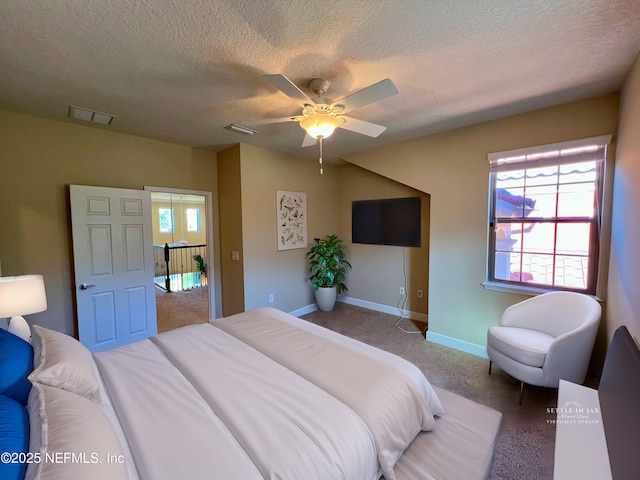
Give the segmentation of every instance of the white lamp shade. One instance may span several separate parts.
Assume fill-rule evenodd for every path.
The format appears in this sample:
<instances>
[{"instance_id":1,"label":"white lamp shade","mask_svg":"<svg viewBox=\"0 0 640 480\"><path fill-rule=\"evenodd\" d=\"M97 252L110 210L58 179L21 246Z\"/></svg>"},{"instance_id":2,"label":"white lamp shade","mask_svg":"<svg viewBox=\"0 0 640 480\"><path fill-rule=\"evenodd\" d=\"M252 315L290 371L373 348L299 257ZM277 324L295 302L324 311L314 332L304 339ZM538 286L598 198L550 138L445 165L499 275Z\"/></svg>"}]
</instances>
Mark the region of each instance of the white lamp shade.
<instances>
[{"instance_id":1,"label":"white lamp shade","mask_svg":"<svg viewBox=\"0 0 640 480\"><path fill-rule=\"evenodd\" d=\"M42 275L21 275L23 276L4 277L0 277L0 318L5 318L41 312L47 309L47 303L44 283Z\"/></svg>"}]
</instances>

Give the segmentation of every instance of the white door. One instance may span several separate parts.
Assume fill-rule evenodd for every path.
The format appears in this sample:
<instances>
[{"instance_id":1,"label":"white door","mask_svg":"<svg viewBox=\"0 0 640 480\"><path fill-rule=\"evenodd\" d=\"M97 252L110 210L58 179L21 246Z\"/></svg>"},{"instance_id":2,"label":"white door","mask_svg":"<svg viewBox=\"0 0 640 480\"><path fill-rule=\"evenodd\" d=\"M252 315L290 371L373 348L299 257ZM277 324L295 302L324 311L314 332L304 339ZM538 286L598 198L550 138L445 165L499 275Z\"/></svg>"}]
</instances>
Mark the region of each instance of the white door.
<instances>
[{"instance_id":1,"label":"white door","mask_svg":"<svg viewBox=\"0 0 640 480\"><path fill-rule=\"evenodd\" d=\"M110 349L140 340L157 333L156 310L152 242L151 195L147 191L88 186L70 185L70 196L79 339L89 350L96 352Z\"/></svg>"}]
</instances>

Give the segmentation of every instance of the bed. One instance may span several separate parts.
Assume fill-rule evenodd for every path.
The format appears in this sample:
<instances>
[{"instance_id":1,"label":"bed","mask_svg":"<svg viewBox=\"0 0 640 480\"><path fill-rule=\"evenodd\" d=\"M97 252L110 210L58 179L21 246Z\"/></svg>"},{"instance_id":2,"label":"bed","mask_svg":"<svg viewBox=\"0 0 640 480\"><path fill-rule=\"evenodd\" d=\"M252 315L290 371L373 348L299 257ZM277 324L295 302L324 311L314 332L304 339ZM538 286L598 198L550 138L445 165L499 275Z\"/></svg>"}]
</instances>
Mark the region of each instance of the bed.
<instances>
[{"instance_id":1,"label":"bed","mask_svg":"<svg viewBox=\"0 0 640 480\"><path fill-rule=\"evenodd\" d=\"M0 406L17 425L4 428L0 418L0 432L11 432L0 439L0 451L10 453L0 464L2 478L52 479L104 479L156 480L185 478L351 480L486 479L502 414L446 391L432 387L419 369L401 358L274 309L264 308L167 332L127 346L93 355L71 337L34 325L33 346L4 348L6 334L0 335L0 357L5 348L13 361L24 356L24 364L9 391L0 385L1 397L14 403Z\"/></svg>"}]
</instances>

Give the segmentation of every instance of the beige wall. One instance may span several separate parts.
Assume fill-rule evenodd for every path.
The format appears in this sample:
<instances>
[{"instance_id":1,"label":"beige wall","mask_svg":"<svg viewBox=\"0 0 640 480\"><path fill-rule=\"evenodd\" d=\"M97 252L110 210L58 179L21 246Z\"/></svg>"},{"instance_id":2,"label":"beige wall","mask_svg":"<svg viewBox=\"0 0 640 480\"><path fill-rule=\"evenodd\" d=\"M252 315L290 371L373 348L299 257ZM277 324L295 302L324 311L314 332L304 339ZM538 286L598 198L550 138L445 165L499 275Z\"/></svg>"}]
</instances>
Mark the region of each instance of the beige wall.
<instances>
[{"instance_id":1,"label":"beige wall","mask_svg":"<svg viewBox=\"0 0 640 480\"><path fill-rule=\"evenodd\" d=\"M313 238L338 232L341 212L338 199L337 166L325 165L324 175L320 175L318 163L275 152L241 144L242 220L244 267L245 310L268 306L269 294L274 294L274 303L270 305L285 311L293 311L315 303L312 286L308 280L308 268L305 256L308 248L277 251L276 190L305 192L307 201L307 222L309 247ZM223 251L223 257L230 254Z\"/></svg>"},{"instance_id":2,"label":"beige wall","mask_svg":"<svg viewBox=\"0 0 640 480\"><path fill-rule=\"evenodd\" d=\"M406 287L407 295L405 309L427 315L429 223L429 195L354 165L338 166L340 197L340 233L347 247L347 257L353 268L348 272L347 283L349 290L345 295L357 299L389 306L397 306L401 298L399 292L399 287ZM353 200L364 200L407 197L420 196L422 200L422 229L421 234L422 244L421 248L356 244L351 243L351 209ZM417 289L423 290L424 295L422 299L417 298Z\"/></svg>"},{"instance_id":3,"label":"beige wall","mask_svg":"<svg viewBox=\"0 0 640 480\"><path fill-rule=\"evenodd\" d=\"M625 325L636 339L640 339L640 215L638 211L640 204L640 56L636 61L627 79L622 93L614 181L614 189L609 280L606 314L607 320L607 339L609 342L614 332L620 325Z\"/></svg>"},{"instance_id":4,"label":"beige wall","mask_svg":"<svg viewBox=\"0 0 640 480\"><path fill-rule=\"evenodd\" d=\"M487 153L605 134L616 133L617 127L618 95L612 94L604 96L454 130L347 156L347 161L427 193L431 195L429 282L429 328L431 333L482 347L486 344L486 332L488 327L497 323L502 312L506 307L525 298L517 295L485 290L481 284L485 279L487 251L487 227L488 169Z\"/></svg>"},{"instance_id":5,"label":"beige wall","mask_svg":"<svg viewBox=\"0 0 640 480\"><path fill-rule=\"evenodd\" d=\"M218 153L218 184L220 229L221 283L222 305L223 315L227 316L244 311L244 267L242 216L240 144L233 146ZM240 253L238 260L232 260L232 250Z\"/></svg>"},{"instance_id":6,"label":"beige wall","mask_svg":"<svg viewBox=\"0 0 640 480\"><path fill-rule=\"evenodd\" d=\"M347 256L355 269L348 274L349 297L395 307L398 301L398 288L404 285L402 258L403 248L350 244L351 228L351 200L357 199L387 198L422 194L415 190L352 165L341 166L325 165L324 175L320 175L317 163L241 143L218 153L219 202L220 208L223 310L225 315L270 305L286 311L293 311L316 303L308 277L307 248L278 251L277 246L276 190L305 192L307 200L308 238L310 248L313 238L335 233L344 240L348 248ZM428 195L422 193L424 218L423 227L424 248L406 248L408 289L413 290L420 288L425 291L425 297L419 301L414 294L406 308L426 314L426 296L428 285ZM240 251L240 261L232 261L232 250ZM269 295L274 295L274 304L269 304Z\"/></svg>"},{"instance_id":7,"label":"beige wall","mask_svg":"<svg viewBox=\"0 0 640 480\"><path fill-rule=\"evenodd\" d=\"M215 153L65 122L57 122L0 110L0 207L2 223L0 230L0 255L3 275L16 275L32 273L43 274L47 291L48 311L28 316L29 321L68 333L75 332L74 283L69 225L68 184L79 184L139 189L149 185L209 191L217 196L216 157Z\"/></svg>"}]
</instances>

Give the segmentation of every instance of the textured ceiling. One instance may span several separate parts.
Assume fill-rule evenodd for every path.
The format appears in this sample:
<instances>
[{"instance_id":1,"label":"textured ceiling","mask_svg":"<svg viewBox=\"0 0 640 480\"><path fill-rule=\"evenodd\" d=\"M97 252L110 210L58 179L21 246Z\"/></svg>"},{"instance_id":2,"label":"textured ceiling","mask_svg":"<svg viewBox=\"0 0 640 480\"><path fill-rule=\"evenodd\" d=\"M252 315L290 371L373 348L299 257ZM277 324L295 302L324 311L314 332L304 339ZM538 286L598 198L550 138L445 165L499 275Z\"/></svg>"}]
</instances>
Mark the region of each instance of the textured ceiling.
<instances>
[{"instance_id":1,"label":"textured ceiling","mask_svg":"<svg viewBox=\"0 0 640 480\"><path fill-rule=\"evenodd\" d=\"M640 0L353 0L349 1L261 0L1 0L0 5L0 108L71 122L66 115L71 104L117 115L111 126L102 128L188 145L219 150L239 141L316 160L318 147L300 148L304 133L295 122L258 126L260 134L249 137L225 130L224 125L249 120L300 114L299 106L263 79L264 74L283 73L312 97L306 86L310 78L321 77L331 81L327 96L336 99L389 77L401 93L348 113L352 117L388 126L378 139L340 129L324 142L326 159L406 139L619 90L640 49Z\"/></svg>"}]
</instances>

